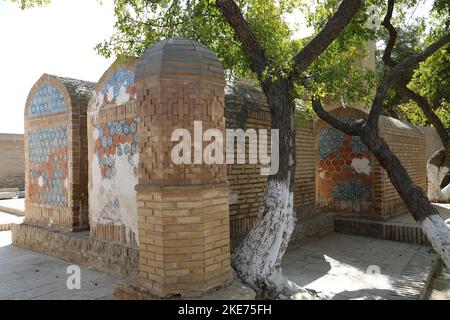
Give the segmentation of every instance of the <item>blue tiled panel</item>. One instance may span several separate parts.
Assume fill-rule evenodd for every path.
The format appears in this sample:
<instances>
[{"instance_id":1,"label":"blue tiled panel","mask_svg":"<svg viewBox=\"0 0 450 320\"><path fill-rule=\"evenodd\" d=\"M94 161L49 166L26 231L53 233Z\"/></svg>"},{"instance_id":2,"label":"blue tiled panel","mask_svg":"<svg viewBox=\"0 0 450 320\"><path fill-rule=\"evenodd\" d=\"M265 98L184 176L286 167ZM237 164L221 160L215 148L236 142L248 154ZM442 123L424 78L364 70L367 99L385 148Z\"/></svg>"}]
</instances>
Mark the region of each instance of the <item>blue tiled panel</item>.
<instances>
[{"instance_id":1,"label":"blue tiled panel","mask_svg":"<svg viewBox=\"0 0 450 320\"><path fill-rule=\"evenodd\" d=\"M33 117L45 115L54 113L63 112L67 110L63 94L58 89L53 86L49 84L44 84L35 94L32 98L28 111L28 116Z\"/></svg>"},{"instance_id":2,"label":"blue tiled panel","mask_svg":"<svg viewBox=\"0 0 450 320\"><path fill-rule=\"evenodd\" d=\"M365 186L358 182L353 180L347 182L341 183L336 183L333 188L332 193L335 199L345 201L360 201L366 198L369 194L370 190L370 186Z\"/></svg>"},{"instance_id":3,"label":"blue tiled panel","mask_svg":"<svg viewBox=\"0 0 450 320\"><path fill-rule=\"evenodd\" d=\"M322 127L320 132L319 141L318 154L319 160L327 160L330 153L337 154L340 148L345 137L345 134L342 132L329 125Z\"/></svg>"}]
</instances>

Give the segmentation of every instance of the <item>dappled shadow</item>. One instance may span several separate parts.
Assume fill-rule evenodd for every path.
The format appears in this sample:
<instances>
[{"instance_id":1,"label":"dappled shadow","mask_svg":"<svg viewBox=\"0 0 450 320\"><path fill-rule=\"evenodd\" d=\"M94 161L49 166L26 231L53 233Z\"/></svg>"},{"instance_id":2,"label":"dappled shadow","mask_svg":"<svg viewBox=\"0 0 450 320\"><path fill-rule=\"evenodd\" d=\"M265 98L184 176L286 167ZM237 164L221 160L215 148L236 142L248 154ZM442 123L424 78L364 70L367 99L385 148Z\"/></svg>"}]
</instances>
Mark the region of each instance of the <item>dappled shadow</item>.
<instances>
[{"instance_id":1,"label":"dappled shadow","mask_svg":"<svg viewBox=\"0 0 450 320\"><path fill-rule=\"evenodd\" d=\"M331 298L331 300L349 300L353 299L372 300L380 300L389 298L394 300L397 294L394 290L382 289L360 289L362 290L348 291L346 290L338 293Z\"/></svg>"},{"instance_id":2,"label":"dappled shadow","mask_svg":"<svg viewBox=\"0 0 450 320\"><path fill-rule=\"evenodd\" d=\"M286 254L282 264L283 273L287 278L301 286L318 292L331 299L392 299L396 296L395 286L409 262L419 250L426 250L426 248L417 245L363 237L333 233L323 238L300 245L291 246Z\"/></svg>"}]
</instances>

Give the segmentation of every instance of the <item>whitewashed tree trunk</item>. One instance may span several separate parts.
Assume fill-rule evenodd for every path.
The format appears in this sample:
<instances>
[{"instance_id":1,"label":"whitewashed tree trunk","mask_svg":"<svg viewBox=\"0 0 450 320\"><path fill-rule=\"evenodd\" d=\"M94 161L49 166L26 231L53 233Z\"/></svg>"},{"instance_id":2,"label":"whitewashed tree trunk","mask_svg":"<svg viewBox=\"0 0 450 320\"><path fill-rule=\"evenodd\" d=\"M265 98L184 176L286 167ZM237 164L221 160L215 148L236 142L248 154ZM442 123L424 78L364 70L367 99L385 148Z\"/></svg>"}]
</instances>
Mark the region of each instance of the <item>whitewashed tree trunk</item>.
<instances>
[{"instance_id":1,"label":"whitewashed tree trunk","mask_svg":"<svg viewBox=\"0 0 450 320\"><path fill-rule=\"evenodd\" d=\"M281 261L285 252L294 229L296 219L294 215L293 204L293 192L289 191L289 186L285 183L273 181L269 181L267 187L264 198L264 202L255 226L251 230L233 257L233 265L240 277L259 291L282 293L286 295L290 295L301 289L294 283L292 283L283 277L281 267Z\"/></svg>"},{"instance_id":2,"label":"whitewashed tree trunk","mask_svg":"<svg viewBox=\"0 0 450 320\"><path fill-rule=\"evenodd\" d=\"M374 155L382 166L386 171L391 182L405 203L411 214L415 220L421 227L431 244L433 248L445 264L447 268L450 268L450 229L437 210L430 201L423 190L414 183L399 159L390 149L385 140L379 134L379 130L371 130L370 127L364 127L360 134L361 138L365 144Z\"/></svg>"},{"instance_id":3,"label":"whitewashed tree trunk","mask_svg":"<svg viewBox=\"0 0 450 320\"><path fill-rule=\"evenodd\" d=\"M442 188L441 185L443 180L450 170L445 157L445 150L442 149L436 152L430 159L427 164L428 190L427 194L430 201L435 202L448 202L450 199L450 188L446 187Z\"/></svg>"},{"instance_id":4,"label":"whitewashed tree trunk","mask_svg":"<svg viewBox=\"0 0 450 320\"><path fill-rule=\"evenodd\" d=\"M284 277L281 268L281 262L295 228L296 220L294 208L295 162L295 139L293 114L295 107L294 103L289 99L289 82L279 82L277 85L263 86L271 111L272 128L279 130L279 143L278 148L272 150L272 161L275 154L278 155L279 168L277 173L269 177L256 223L247 235L232 257L232 265L241 279L256 291L261 298L275 298L281 295L290 296L294 294L302 296L302 294L308 295L308 291L304 290L299 286Z\"/></svg>"},{"instance_id":5,"label":"whitewashed tree trunk","mask_svg":"<svg viewBox=\"0 0 450 320\"><path fill-rule=\"evenodd\" d=\"M449 200L449 195L447 189L441 189L440 185L447 173L448 169L440 167L435 166L434 164L429 163L427 164L428 186L428 196L431 202L445 202Z\"/></svg>"},{"instance_id":6,"label":"whitewashed tree trunk","mask_svg":"<svg viewBox=\"0 0 450 320\"><path fill-rule=\"evenodd\" d=\"M450 227L443 219L439 214L435 214L427 217L422 221L421 226L423 231L426 235L430 242L434 250L441 258L444 263L449 270L450 268Z\"/></svg>"}]
</instances>

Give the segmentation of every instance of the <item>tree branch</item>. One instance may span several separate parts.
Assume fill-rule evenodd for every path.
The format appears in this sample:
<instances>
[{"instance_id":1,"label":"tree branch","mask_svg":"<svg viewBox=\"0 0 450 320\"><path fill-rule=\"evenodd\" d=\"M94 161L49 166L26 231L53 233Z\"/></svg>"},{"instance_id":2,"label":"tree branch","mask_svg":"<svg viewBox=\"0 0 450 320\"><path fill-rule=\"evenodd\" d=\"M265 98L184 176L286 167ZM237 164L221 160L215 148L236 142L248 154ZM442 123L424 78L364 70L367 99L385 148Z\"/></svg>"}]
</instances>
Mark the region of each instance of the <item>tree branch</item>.
<instances>
[{"instance_id":1,"label":"tree branch","mask_svg":"<svg viewBox=\"0 0 450 320\"><path fill-rule=\"evenodd\" d=\"M382 106L389 88L407 71L420 62L425 60L445 45L450 42L450 33L449 35L444 36L430 45L421 53L412 55L402 61L389 70L384 77L377 89L368 120L368 125L374 128L378 127L378 121L382 111Z\"/></svg>"},{"instance_id":2,"label":"tree branch","mask_svg":"<svg viewBox=\"0 0 450 320\"><path fill-rule=\"evenodd\" d=\"M361 6L362 2L361 0L343 0L335 14L330 18L324 27L305 47L300 50L294 58L294 68L291 75L298 75L304 71L321 53L327 49L330 44L334 41L348 24Z\"/></svg>"},{"instance_id":3,"label":"tree branch","mask_svg":"<svg viewBox=\"0 0 450 320\"><path fill-rule=\"evenodd\" d=\"M256 73L261 82L263 80L263 75L264 71L270 64L269 60L264 49L260 43L257 37L243 15L240 9L237 5L234 0L216 0L216 5L223 15L226 22L233 28L235 35L241 42L244 50L250 59L252 71Z\"/></svg>"},{"instance_id":4,"label":"tree branch","mask_svg":"<svg viewBox=\"0 0 450 320\"><path fill-rule=\"evenodd\" d=\"M365 123L365 120L361 119L349 124L343 122L329 113L329 112L325 111L321 102L320 98L317 97L312 99L312 103L313 109L318 116L323 120L331 125L335 128L347 134L356 136L360 135L360 131L362 127Z\"/></svg>"},{"instance_id":5,"label":"tree branch","mask_svg":"<svg viewBox=\"0 0 450 320\"><path fill-rule=\"evenodd\" d=\"M389 39L382 58L385 64L391 67L394 67L397 63L397 62L393 60L391 56L397 37L397 32L395 28L392 24L391 21L393 13L394 7L394 0L388 0L388 9L385 17L382 23L383 28L384 27L388 30L389 34Z\"/></svg>"},{"instance_id":6,"label":"tree branch","mask_svg":"<svg viewBox=\"0 0 450 320\"><path fill-rule=\"evenodd\" d=\"M411 99L417 103L428 119L435 128L439 135L444 146L445 150L450 151L450 137L445 127L442 122L433 110L432 106L429 103L426 98L414 91L408 88L406 82L398 83L397 89L403 94Z\"/></svg>"},{"instance_id":7,"label":"tree branch","mask_svg":"<svg viewBox=\"0 0 450 320\"><path fill-rule=\"evenodd\" d=\"M434 112L432 107L427 100L427 99L407 87L407 81L403 80L404 81L398 81L396 87L399 93L416 102L422 110L428 119L436 129L441 139L445 149L448 150L449 148L450 137L445 127L440 119ZM394 6L394 0L388 0L388 10L382 24L389 32L389 39L382 58L386 66L395 67L398 63L391 57L397 37L397 31L391 22Z\"/></svg>"}]
</instances>

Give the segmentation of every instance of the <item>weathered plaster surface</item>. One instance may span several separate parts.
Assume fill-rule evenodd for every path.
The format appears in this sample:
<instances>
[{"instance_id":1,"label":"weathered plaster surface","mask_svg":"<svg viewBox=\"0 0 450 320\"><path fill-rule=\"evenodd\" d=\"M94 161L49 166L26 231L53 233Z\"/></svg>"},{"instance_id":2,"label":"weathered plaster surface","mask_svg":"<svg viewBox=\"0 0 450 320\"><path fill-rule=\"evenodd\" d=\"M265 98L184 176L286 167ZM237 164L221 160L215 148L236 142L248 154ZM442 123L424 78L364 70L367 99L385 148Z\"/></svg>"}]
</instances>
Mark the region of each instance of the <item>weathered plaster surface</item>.
<instances>
[{"instance_id":1,"label":"weathered plaster surface","mask_svg":"<svg viewBox=\"0 0 450 320\"><path fill-rule=\"evenodd\" d=\"M138 182L137 171L139 160L139 155L137 151L137 117L126 117L113 121L100 121L98 115L103 108L115 108L128 103L136 98L134 79L134 72L120 67L104 83L101 89L95 93L93 101L90 107L89 116L92 122L92 130L87 134L91 135L90 140L94 143L90 147L93 153L90 159L91 176L89 197L90 207L90 223L92 227L98 224L124 226L126 230L126 238L130 237L130 231L137 235L137 196L135 187Z\"/></svg>"}]
</instances>

